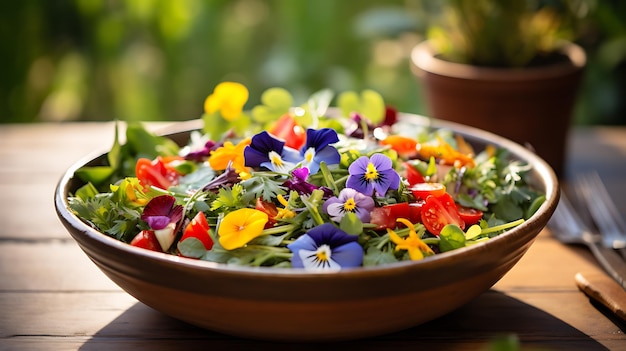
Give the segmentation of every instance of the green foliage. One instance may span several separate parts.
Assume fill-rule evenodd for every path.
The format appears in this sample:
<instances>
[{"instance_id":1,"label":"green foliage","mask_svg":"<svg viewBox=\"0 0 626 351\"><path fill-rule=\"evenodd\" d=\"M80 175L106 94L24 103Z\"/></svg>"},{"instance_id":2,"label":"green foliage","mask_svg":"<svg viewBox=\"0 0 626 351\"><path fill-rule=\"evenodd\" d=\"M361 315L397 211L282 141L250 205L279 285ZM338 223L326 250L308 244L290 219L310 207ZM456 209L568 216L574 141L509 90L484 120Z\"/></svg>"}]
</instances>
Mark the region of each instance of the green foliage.
<instances>
[{"instance_id":1,"label":"green foliage","mask_svg":"<svg viewBox=\"0 0 626 351\"><path fill-rule=\"evenodd\" d=\"M591 5L587 0L568 0L547 2L529 1L525 0L515 1L473 0L475 1L449 0L443 2L440 17L428 31L428 35L444 58L451 61L485 66L506 67L520 67L539 63L558 48L560 39L573 40L575 35L576 21L581 14L580 7Z\"/></svg>"},{"instance_id":2,"label":"green foliage","mask_svg":"<svg viewBox=\"0 0 626 351\"><path fill-rule=\"evenodd\" d=\"M461 228L456 225L448 224L441 230L440 237L439 247L442 252L445 252L460 248L465 246L465 240L466 242L465 234Z\"/></svg>"}]
</instances>

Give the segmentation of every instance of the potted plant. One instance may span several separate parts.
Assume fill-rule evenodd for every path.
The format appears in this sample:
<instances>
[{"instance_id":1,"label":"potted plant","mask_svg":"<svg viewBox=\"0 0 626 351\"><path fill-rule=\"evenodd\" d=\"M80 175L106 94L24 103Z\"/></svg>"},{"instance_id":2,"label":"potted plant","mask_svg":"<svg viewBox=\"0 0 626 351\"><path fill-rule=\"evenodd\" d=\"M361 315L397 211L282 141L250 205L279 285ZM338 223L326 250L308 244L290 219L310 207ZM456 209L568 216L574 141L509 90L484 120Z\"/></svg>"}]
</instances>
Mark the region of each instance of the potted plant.
<instances>
[{"instance_id":1,"label":"potted plant","mask_svg":"<svg viewBox=\"0 0 626 351\"><path fill-rule=\"evenodd\" d=\"M414 47L411 56L412 67L422 83L428 112L432 117L454 121L493 132L530 147L549 163L559 176L563 175L567 136L586 58L584 50L571 41L577 12L570 2L553 1L545 4L539 1L450 0L441 3L440 14L427 32L428 39Z\"/></svg>"}]
</instances>

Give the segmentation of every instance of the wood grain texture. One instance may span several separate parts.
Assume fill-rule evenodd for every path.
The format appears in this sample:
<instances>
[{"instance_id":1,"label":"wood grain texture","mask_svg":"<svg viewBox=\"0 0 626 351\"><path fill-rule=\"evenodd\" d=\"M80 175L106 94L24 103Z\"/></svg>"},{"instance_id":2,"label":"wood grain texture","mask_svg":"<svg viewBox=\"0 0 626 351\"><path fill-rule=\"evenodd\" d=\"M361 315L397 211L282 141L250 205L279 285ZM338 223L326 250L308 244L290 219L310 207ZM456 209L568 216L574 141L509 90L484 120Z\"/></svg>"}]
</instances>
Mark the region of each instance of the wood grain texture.
<instances>
[{"instance_id":1,"label":"wood grain texture","mask_svg":"<svg viewBox=\"0 0 626 351\"><path fill-rule=\"evenodd\" d=\"M140 303L110 281L87 257L73 241L57 219L52 202L54 186L65 169L92 150L108 148L112 139L113 127L111 123L71 123L67 124L12 125L0 126L0 197L6 205L0 213L0 341L0 350L154 350L205 349L218 350L281 349L357 348L367 350L391 349L406 350L483 350L494 338L515 334L523 349L566 350L621 350L626 343L623 327L594 306L577 288L574 277L578 271L601 272L600 268L586 248L559 244L545 229L521 261L490 290L454 312L418 327L380 337L330 345L275 344L236 338L197 328L164 315ZM571 137L569 175L590 168L597 169L609 188L622 212L626 214L626 184L621 180L626 171L626 128L577 129Z\"/></svg>"}]
</instances>

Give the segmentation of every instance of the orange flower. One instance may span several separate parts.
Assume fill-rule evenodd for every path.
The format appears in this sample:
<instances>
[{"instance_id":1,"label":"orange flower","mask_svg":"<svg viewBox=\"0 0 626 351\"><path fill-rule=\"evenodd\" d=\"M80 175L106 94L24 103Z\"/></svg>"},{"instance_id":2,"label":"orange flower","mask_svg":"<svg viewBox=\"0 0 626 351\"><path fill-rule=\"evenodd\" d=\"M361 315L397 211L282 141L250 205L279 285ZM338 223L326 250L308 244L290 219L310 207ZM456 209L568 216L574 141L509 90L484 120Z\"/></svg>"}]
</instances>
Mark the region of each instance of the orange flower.
<instances>
[{"instance_id":1,"label":"orange flower","mask_svg":"<svg viewBox=\"0 0 626 351\"><path fill-rule=\"evenodd\" d=\"M438 145L424 144L418 144L416 148L420 156L425 159L429 159L430 157L434 157L449 165L474 167L475 163L471 154L465 154L456 150L448 143L439 137L438 140ZM467 149L463 151L470 152Z\"/></svg>"},{"instance_id":2,"label":"orange flower","mask_svg":"<svg viewBox=\"0 0 626 351\"><path fill-rule=\"evenodd\" d=\"M383 145L388 145L400 155L403 156L411 156L416 154L417 141L411 138L398 135L390 135L380 142Z\"/></svg>"},{"instance_id":3,"label":"orange flower","mask_svg":"<svg viewBox=\"0 0 626 351\"><path fill-rule=\"evenodd\" d=\"M255 238L261 235L264 229L265 225L269 219L267 214L259 210L247 208L242 208L229 213L222 219L218 229L219 242L222 247L227 250L231 250L242 247Z\"/></svg>"},{"instance_id":4,"label":"orange flower","mask_svg":"<svg viewBox=\"0 0 626 351\"><path fill-rule=\"evenodd\" d=\"M229 141L224 142L223 146L211 152L211 154L208 160L211 167L215 170L225 170L230 163L237 173L249 173L248 169L245 165L244 152L245 147L250 144L251 140L250 138L246 138L236 145Z\"/></svg>"}]
</instances>

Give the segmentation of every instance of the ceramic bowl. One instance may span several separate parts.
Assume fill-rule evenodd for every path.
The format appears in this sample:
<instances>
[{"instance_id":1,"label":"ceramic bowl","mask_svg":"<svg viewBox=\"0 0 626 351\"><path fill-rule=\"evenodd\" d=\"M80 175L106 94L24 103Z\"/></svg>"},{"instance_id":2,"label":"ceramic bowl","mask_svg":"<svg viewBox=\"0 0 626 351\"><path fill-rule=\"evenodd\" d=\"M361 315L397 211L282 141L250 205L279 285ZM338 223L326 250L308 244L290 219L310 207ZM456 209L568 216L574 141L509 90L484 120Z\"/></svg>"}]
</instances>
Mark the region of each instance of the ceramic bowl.
<instances>
[{"instance_id":1,"label":"ceramic bowl","mask_svg":"<svg viewBox=\"0 0 626 351\"><path fill-rule=\"evenodd\" d=\"M507 148L515 158L533 165L529 176L534 187L546 193L546 201L530 219L508 232L483 243L441 254L419 261L407 261L382 266L359 268L332 273L309 273L292 269L238 267L179 257L137 248L119 241L91 228L69 211L67 196L83 184L73 174L81 166L102 164L105 154L79 161L64 174L56 189L55 205L60 220L85 253L112 281L143 303L165 314L197 326L230 335L255 339L289 341L327 341L346 340L380 335L416 326L453 311L489 289L518 262L547 223L557 204L559 195L558 181L552 169L539 157L516 143L487 132L458 124L412 115L402 115L434 128L447 128L463 136L479 150L488 144ZM169 137L181 144L186 142L192 127L184 122L178 130L168 132Z\"/></svg>"}]
</instances>

